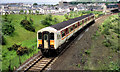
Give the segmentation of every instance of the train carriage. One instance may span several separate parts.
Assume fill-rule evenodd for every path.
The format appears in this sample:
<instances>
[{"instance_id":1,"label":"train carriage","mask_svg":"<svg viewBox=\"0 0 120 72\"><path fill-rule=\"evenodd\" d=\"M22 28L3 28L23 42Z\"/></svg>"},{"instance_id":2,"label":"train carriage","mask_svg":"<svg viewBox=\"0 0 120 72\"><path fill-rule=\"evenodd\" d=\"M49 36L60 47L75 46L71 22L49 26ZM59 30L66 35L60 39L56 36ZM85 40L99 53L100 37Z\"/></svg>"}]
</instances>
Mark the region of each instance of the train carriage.
<instances>
[{"instance_id":1,"label":"train carriage","mask_svg":"<svg viewBox=\"0 0 120 72\"><path fill-rule=\"evenodd\" d=\"M52 50L57 51L63 43L67 42L68 39L74 34L89 23L93 21L94 21L95 17L94 18L94 14L90 14L86 15L83 15L83 16L68 20L69 21L64 21L60 23L47 27L42 29L37 32L37 45L38 49L41 49L41 51L44 55L44 53L52 52L54 51Z\"/></svg>"}]
</instances>

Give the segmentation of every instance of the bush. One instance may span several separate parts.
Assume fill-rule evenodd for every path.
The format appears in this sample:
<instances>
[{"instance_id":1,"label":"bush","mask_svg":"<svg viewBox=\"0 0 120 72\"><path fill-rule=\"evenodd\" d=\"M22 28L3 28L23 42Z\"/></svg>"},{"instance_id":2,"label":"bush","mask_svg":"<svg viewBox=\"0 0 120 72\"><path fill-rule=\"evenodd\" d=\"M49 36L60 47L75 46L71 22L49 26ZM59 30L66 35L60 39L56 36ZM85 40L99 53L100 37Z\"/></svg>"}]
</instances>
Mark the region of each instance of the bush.
<instances>
[{"instance_id":1,"label":"bush","mask_svg":"<svg viewBox=\"0 0 120 72\"><path fill-rule=\"evenodd\" d=\"M110 35L109 28L104 28L103 32L102 33L102 34L109 35Z\"/></svg>"},{"instance_id":2,"label":"bush","mask_svg":"<svg viewBox=\"0 0 120 72\"><path fill-rule=\"evenodd\" d=\"M48 26L52 25L49 21L45 20L43 20L40 22L44 25Z\"/></svg>"},{"instance_id":3,"label":"bush","mask_svg":"<svg viewBox=\"0 0 120 72\"><path fill-rule=\"evenodd\" d=\"M44 18L48 21L52 21L52 15L50 14L46 16L48 17Z\"/></svg>"},{"instance_id":4,"label":"bush","mask_svg":"<svg viewBox=\"0 0 120 72\"><path fill-rule=\"evenodd\" d=\"M13 44L15 45L11 45L13 46L8 48L9 51L13 50L17 50L20 46L21 48L21 45Z\"/></svg>"},{"instance_id":5,"label":"bush","mask_svg":"<svg viewBox=\"0 0 120 72\"><path fill-rule=\"evenodd\" d=\"M68 19L68 15L66 14L63 16L67 19Z\"/></svg>"},{"instance_id":6,"label":"bush","mask_svg":"<svg viewBox=\"0 0 120 72\"><path fill-rule=\"evenodd\" d=\"M89 56L90 52L89 50L85 50L85 54L88 54Z\"/></svg>"},{"instance_id":7,"label":"bush","mask_svg":"<svg viewBox=\"0 0 120 72\"><path fill-rule=\"evenodd\" d=\"M22 20L20 24L27 30L34 32L35 32L35 28L32 26L33 22L32 18L31 20L30 18L30 22L27 20Z\"/></svg>"},{"instance_id":8,"label":"bush","mask_svg":"<svg viewBox=\"0 0 120 72\"><path fill-rule=\"evenodd\" d=\"M14 26L9 24L3 24L2 29L2 33L5 35L11 35L15 30Z\"/></svg>"},{"instance_id":9,"label":"bush","mask_svg":"<svg viewBox=\"0 0 120 72\"><path fill-rule=\"evenodd\" d=\"M20 24L23 26L30 25L30 22L27 20L22 20Z\"/></svg>"},{"instance_id":10,"label":"bush","mask_svg":"<svg viewBox=\"0 0 120 72\"><path fill-rule=\"evenodd\" d=\"M5 45L6 45L6 41L3 35L0 41L1 43L0 44Z\"/></svg>"},{"instance_id":11,"label":"bush","mask_svg":"<svg viewBox=\"0 0 120 72\"><path fill-rule=\"evenodd\" d=\"M16 53L18 54L16 55L22 55L26 53L28 53L28 48L26 47L20 47L18 48Z\"/></svg>"}]
</instances>

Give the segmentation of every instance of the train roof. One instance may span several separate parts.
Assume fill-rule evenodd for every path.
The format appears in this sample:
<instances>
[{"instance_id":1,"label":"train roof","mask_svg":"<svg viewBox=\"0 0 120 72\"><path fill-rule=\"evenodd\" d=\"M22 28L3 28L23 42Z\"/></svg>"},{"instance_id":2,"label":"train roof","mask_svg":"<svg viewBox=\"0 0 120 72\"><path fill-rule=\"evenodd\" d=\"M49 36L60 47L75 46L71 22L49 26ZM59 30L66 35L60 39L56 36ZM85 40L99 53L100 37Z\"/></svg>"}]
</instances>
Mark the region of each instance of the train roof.
<instances>
[{"instance_id":1,"label":"train roof","mask_svg":"<svg viewBox=\"0 0 120 72\"><path fill-rule=\"evenodd\" d=\"M75 22L83 19L94 14L91 13L86 15L85 15L75 18L65 21L62 22L51 26L49 27L52 27L58 30L59 30Z\"/></svg>"}]
</instances>

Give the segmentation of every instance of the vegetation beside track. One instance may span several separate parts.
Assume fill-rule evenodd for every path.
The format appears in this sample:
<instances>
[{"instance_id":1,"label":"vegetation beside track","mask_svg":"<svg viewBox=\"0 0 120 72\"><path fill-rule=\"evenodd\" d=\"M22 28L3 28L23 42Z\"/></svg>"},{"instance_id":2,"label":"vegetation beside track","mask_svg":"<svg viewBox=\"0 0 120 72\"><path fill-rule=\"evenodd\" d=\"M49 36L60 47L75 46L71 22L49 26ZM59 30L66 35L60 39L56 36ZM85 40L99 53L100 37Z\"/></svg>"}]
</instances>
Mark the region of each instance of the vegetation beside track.
<instances>
[{"instance_id":1,"label":"vegetation beside track","mask_svg":"<svg viewBox=\"0 0 120 72\"><path fill-rule=\"evenodd\" d=\"M103 15L105 14L101 11L72 11L68 14L66 14L64 15L66 19L65 20L65 21L69 19L70 19L84 15L92 13L95 14L95 18L97 18L101 16L102 15Z\"/></svg>"},{"instance_id":2,"label":"vegetation beside track","mask_svg":"<svg viewBox=\"0 0 120 72\"><path fill-rule=\"evenodd\" d=\"M96 33L92 36L93 42L90 50L91 54L90 52L90 58L87 59L89 59L88 62L87 69L102 70L120 70L119 65L120 64L118 54L120 53L119 49L120 51L119 39L120 41L120 19L118 15L114 15L112 16L111 16L105 20L102 24L103 25L98 26L98 31L96 31Z\"/></svg>"}]
</instances>

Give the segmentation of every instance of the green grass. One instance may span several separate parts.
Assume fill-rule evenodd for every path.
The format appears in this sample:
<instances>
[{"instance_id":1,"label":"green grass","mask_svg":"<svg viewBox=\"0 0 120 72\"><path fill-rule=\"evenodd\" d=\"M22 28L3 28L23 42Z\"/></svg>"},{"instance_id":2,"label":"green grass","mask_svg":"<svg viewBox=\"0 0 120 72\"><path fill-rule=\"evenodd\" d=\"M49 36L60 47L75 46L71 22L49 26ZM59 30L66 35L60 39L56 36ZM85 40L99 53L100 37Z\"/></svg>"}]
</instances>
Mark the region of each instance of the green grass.
<instances>
[{"instance_id":1,"label":"green grass","mask_svg":"<svg viewBox=\"0 0 120 72\"><path fill-rule=\"evenodd\" d=\"M6 45L3 45L2 48L2 59L3 57L2 62L2 70L7 70L9 65L10 65L11 62L11 69L15 68L13 67L18 67L20 65L19 62L19 56L17 56L16 51L12 50L13 51L8 51L8 49L7 48L12 46L12 45L16 43L17 44L21 44L21 46L26 47L27 47L32 50L31 51L29 54L24 54L24 55L20 57L20 59L22 63L29 58L39 51L39 49L37 49L37 32L39 30L42 28L46 27L45 26L41 24L41 20L42 20L47 16L45 15L8 15L8 17L7 15L8 19L12 19L12 24L13 24L15 28L15 32L10 36L8 36L4 35L6 41ZM20 24L21 20L22 20L26 17L23 16L27 16L28 20L30 17L32 18L34 23L33 25L35 28L35 30L36 32L31 32L23 28ZM56 17L60 23L61 22L62 22L64 18L64 16L53 16L54 19ZM2 17L4 17L3 15ZM54 22L53 24L55 24Z\"/></svg>"},{"instance_id":2,"label":"green grass","mask_svg":"<svg viewBox=\"0 0 120 72\"><path fill-rule=\"evenodd\" d=\"M118 56L120 47L119 42L118 42L120 38L118 38L118 34L119 36L120 34L119 32L115 32L115 28L117 28L117 30L120 30L119 24L120 24L119 22L120 20L118 16L119 15L113 15L111 16L106 19L105 20L98 28L99 28L96 32L92 37L94 40L92 40L93 44L92 42L90 53L91 51L90 56L92 57L88 59L89 69L94 70L120 70L119 65L120 63L117 61L119 61ZM105 32L109 32L109 34L107 33Z\"/></svg>"}]
</instances>

